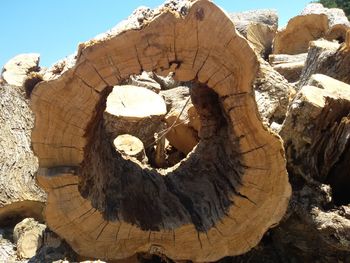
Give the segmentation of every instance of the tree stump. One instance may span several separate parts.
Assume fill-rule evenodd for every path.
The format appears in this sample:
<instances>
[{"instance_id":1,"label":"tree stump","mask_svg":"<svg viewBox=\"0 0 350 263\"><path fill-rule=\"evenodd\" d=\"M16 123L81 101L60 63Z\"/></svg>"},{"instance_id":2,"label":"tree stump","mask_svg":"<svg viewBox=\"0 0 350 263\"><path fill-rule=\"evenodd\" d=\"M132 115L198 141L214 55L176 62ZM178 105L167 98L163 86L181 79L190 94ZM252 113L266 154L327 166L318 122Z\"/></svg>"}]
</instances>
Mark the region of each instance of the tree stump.
<instances>
[{"instance_id":1,"label":"tree stump","mask_svg":"<svg viewBox=\"0 0 350 263\"><path fill-rule=\"evenodd\" d=\"M132 16L125 26L80 46L76 63L56 79L40 82L33 91L31 99L36 118L32 136L33 148L39 159L40 169L37 177L40 184L48 193L48 201L45 213L48 226L66 240L76 252L82 255L104 259L119 259L129 257L139 252L164 255L175 260L213 261L228 255L236 255L244 253L256 245L268 229L276 225L285 213L291 192L285 167L285 162L281 139L267 129L260 120L252 89L252 84L258 68L257 57L245 39L236 33L233 22L209 0L198 0L163 6L155 10L143 22ZM106 135L103 119L106 101L112 87L133 74L140 74L141 70L154 71L164 76L173 71L175 79L182 81L195 81L198 86L191 91L192 101L201 119L200 142L193 152L177 166L169 169L148 169L136 163L125 160L114 149Z\"/></svg>"}]
</instances>

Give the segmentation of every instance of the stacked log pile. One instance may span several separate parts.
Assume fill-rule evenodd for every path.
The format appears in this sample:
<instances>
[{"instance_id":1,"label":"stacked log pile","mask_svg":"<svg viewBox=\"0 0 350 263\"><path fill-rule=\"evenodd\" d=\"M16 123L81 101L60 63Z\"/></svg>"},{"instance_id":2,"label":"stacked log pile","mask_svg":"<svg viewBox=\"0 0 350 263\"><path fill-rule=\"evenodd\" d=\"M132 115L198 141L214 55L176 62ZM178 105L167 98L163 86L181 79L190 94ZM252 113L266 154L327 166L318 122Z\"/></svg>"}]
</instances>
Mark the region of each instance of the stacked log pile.
<instances>
[{"instance_id":1,"label":"stacked log pile","mask_svg":"<svg viewBox=\"0 0 350 263\"><path fill-rule=\"evenodd\" d=\"M349 262L350 255L350 38L350 24L341 10L325 8L318 4L309 4L300 15L290 20L286 28L278 30L278 17L274 10L261 10L227 15L209 0L169 1L155 10L138 8L128 19L108 32L80 45L77 52L47 69L40 68L38 54L19 55L4 66L0 82L0 149L4 154L0 156L0 261L17 261L49 262L66 258L72 261L95 259L116 262L270 262Z\"/></svg>"}]
</instances>

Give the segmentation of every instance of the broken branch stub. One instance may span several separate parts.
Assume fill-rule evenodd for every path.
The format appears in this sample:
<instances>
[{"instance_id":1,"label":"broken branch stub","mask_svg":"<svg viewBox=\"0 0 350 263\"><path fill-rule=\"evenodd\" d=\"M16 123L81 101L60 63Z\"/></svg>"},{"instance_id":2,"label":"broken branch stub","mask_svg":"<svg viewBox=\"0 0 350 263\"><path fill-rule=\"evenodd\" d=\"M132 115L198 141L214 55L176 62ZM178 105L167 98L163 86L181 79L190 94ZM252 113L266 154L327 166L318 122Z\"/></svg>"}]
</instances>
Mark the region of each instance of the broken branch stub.
<instances>
[{"instance_id":1,"label":"broken branch stub","mask_svg":"<svg viewBox=\"0 0 350 263\"><path fill-rule=\"evenodd\" d=\"M285 160L280 139L277 135L271 134L260 121L252 89L252 83L258 68L257 58L245 40L236 33L232 21L214 4L205 0L186 2L187 8L165 6L156 10L140 24L132 16L126 28L112 30L109 34L81 45L75 65L53 80L41 82L33 90L32 105L36 118L32 138L33 148L39 159L40 169L37 180L48 193L48 202L45 213L48 226L62 237L81 255L109 259L125 258L139 252L159 253L176 260L213 261L228 255L242 254L256 245L268 229L277 224L285 213L291 191L285 168ZM179 164L166 170L147 169L141 165L122 158L107 139L103 119L106 99L112 87L133 74L139 74L142 70L153 71L166 75L168 71L173 71L177 80L186 81L194 80L198 84L191 92L192 101L201 119L200 142L191 154Z\"/></svg>"}]
</instances>

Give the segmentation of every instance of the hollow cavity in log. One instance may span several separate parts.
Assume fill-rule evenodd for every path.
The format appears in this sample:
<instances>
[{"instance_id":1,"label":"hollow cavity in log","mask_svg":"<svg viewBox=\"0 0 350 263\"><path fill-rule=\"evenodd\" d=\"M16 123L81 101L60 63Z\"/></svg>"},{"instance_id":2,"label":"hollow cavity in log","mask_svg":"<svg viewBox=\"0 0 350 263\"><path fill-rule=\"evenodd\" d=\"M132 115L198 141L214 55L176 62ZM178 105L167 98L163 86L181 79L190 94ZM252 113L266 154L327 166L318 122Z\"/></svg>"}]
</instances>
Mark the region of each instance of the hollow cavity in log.
<instances>
[{"instance_id":1,"label":"hollow cavity in log","mask_svg":"<svg viewBox=\"0 0 350 263\"><path fill-rule=\"evenodd\" d=\"M280 138L266 129L259 119L252 89L252 85L258 66L256 55L245 40L236 33L232 21L210 1L201 0L186 2L186 15L176 10L184 10L178 6L172 9L168 6L154 11L152 16L141 24L132 18L127 29L116 29L104 37L81 45L75 65L53 80L40 82L35 88L31 97L36 119L32 137L34 151L38 156L41 169L38 174L38 182L48 193L48 203L45 214L49 227L67 240L78 253L87 256L109 259L126 258L140 252L156 253L177 260L212 261L228 255L237 255L245 252L257 244L267 229L278 223L285 212L290 194L290 188L285 168L285 161ZM196 86L191 88L192 101L201 119L200 142L187 158L170 169L159 169L145 168L122 158L106 138L103 117L107 97L113 87L131 75L144 71L157 71L163 75L173 70L176 80L196 82Z\"/></svg>"}]
</instances>

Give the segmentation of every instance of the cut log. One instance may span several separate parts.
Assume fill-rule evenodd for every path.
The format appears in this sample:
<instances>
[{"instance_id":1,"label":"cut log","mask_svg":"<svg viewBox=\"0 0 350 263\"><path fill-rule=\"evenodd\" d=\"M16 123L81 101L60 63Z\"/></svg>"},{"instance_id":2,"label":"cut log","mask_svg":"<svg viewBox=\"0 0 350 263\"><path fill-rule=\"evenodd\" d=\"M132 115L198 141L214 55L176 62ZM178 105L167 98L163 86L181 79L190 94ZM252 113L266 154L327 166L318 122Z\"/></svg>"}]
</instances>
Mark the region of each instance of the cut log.
<instances>
[{"instance_id":1,"label":"cut log","mask_svg":"<svg viewBox=\"0 0 350 263\"><path fill-rule=\"evenodd\" d=\"M260 23L254 23L256 24L251 24L248 26L247 33L247 39L251 44L258 55L265 59L267 59L270 53L271 55L272 51L272 43L277 31L277 28L273 27Z\"/></svg>"},{"instance_id":2,"label":"cut log","mask_svg":"<svg viewBox=\"0 0 350 263\"><path fill-rule=\"evenodd\" d=\"M289 257L290 252L295 254L291 257L306 260L318 256L342 259L349 255L350 247L350 214L347 205L350 201L349 190L350 184L348 168L350 155L349 149L350 141L350 85L341 82L326 76L317 74L312 76L309 83L316 86L305 86L299 91L289 109L287 116L280 133L284 141L288 163L288 169L291 180L296 190L293 194L293 205L290 212L292 216L276 230L274 240L284 248L282 253Z\"/></svg>"},{"instance_id":3,"label":"cut log","mask_svg":"<svg viewBox=\"0 0 350 263\"><path fill-rule=\"evenodd\" d=\"M197 145L199 141L198 132L191 126L189 117L188 112L193 105L190 98L190 88L185 86L181 86L176 88L160 92L164 97L167 104L170 109L165 118L167 125L167 129L164 134L171 145L186 155ZM196 123L195 117L198 116L192 111L192 123Z\"/></svg>"},{"instance_id":4,"label":"cut log","mask_svg":"<svg viewBox=\"0 0 350 263\"><path fill-rule=\"evenodd\" d=\"M270 66L267 62L262 59L259 59L260 64L260 68L254 83L254 87L255 95L260 115L265 122L270 126L273 122L282 124L285 117L290 99L292 98L295 92L294 87L280 74Z\"/></svg>"},{"instance_id":5,"label":"cut log","mask_svg":"<svg viewBox=\"0 0 350 263\"><path fill-rule=\"evenodd\" d=\"M234 23L237 30L250 42L254 49L257 54L266 59L272 51L272 43L277 31L278 25L278 18L276 10L264 9L259 10L255 10L238 13L229 14Z\"/></svg>"},{"instance_id":6,"label":"cut log","mask_svg":"<svg viewBox=\"0 0 350 263\"><path fill-rule=\"evenodd\" d=\"M269 55L269 63L273 66L286 63L298 63L305 62L307 58L308 53L303 53L294 55L282 54L273 54Z\"/></svg>"},{"instance_id":7,"label":"cut log","mask_svg":"<svg viewBox=\"0 0 350 263\"><path fill-rule=\"evenodd\" d=\"M113 139L122 134L129 134L138 138L144 143L145 147L148 147L155 142L154 134L162 129L162 121L166 113L166 104L162 97L151 91L145 88L128 85L122 86L115 86L107 99L106 105L106 109L104 113L104 123L107 134Z\"/></svg>"},{"instance_id":8,"label":"cut log","mask_svg":"<svg viewBox=\"0 0 350 263\"><path fill-rule=\"evenodd\" d=\"M341 82L326 76L317 74L318 75L313 75L309 83L311 85L317 85L315 86L305 86L299 91L291 105L287 114L287 116L282 128L280 134L284 140L289 169L295 174L302 176L310 174L311 157L307 158L308 154L311 150L312 145L316 146L316 145L321 143L321 138L318 138L317 133L326 129L323 127L317 127L316 122L326 121L322 117L322 109L326 107L326 97L327 97L339 100L339 104L342 100L350 100L350 85ZM335 113L341 115L339 118L345 117L348 113L344 114L344 110L340 110ZM320 181L325 181L318 178L316 178ZM332 126L333 123L327 124ZM327 170L323 171L328 174ZM322 134L322 136L326 136L326 134ZM316 158L317 155L311 158ZM337 156L331 156L334 158Z\"/></svg>"},{"instance_id":9,"label":"cut log","mask_svg":"<svg viewBox=\"0 0 350 263\"><path fill-rule=\"evenodd\" d=\"M341 43L345 41L346 32L350 27L350 23L347 17L342 9L338 8L325 8L322 4L318 3L309 3L303 11L302 14L323 14L327 15L329 27L329 30L327 31L325 36L327 40L337 40Z\"/></svg>"},{"instance_id":10,"label":"cut log","mask_svg":"<svg viewBox=\"0 0 350 263\"><path fill-rule=\"evenodd\" d=\"M309 42L320 38L324 37L329 28L327 15L323 14L305 14L294 17L290 20L285 28L278 32L277 33L273 45L273 54L288 54L293 55L307 52L309 46Z\"/></svg>"},{"instance_id":11,"label":"cut log","mask_svg":"<svg viewBox=\"0 0 350 263\"><path fill-rule=\"evenodd\" d=\"M341 45L336 43L323 40L313 41L310 45L308 56L297 87L301 87L308 83L309 79L312 75L317 73L327 75L331 77L346 83L350 84L350 76L349 72L350 64L350 53L347 47L346 42Z\"/></svg>"},{"instance_id":12,"label":"cut log","mask_svg":"<svg viewBox=\"0 0 350 263\"><path fill-rule=\"evenodd\" d=\"M146 158L144 146L141 140L136 137L132 136L128 134L124 134L116 137L113 142L115 149L119 152L124 156L128 158L129 157L135 158L141 162L145 162L145 158Z\"/></svg>"},{"instance_id":13,"label":"cut log","mask_svg":"<svg viewBox=\"0 0 350 263\"><path fill-rule=\"evenodd\" d=\"M300 15L291 19L286 28L278 32L274 41L273 53L278 54L297 54L307 52L310 41L316 40L321 38L325 38L329 40L337 40L340 42L344 42L346 31L350 28L350 24L343 10L336 8L327 9L322 6L322 4L312 3L307 5Z\"/></svg>"},{"instance_id":14,"label":"cut log","mask_svg":"<svg viewBox=\"0 0 350 263\"><path fill-rule=\"evenodd\" d=\"M105 259L119 259L129 257L139 252L163 255L175 260L213 261L228 255L242 254L256 245L268 229L278 223L285 213L291 192L285 167L285 162L281 139L267 129L260 120L253 94L252 86L258 67L256 55L245 39L236 33L232 21L210 1L198 0L164 6L153 11L149 17L141 22L134 16L121 28L115 29L97 39L80 45L76 64L54 80L40 82L33 91L31 98L36 117L32 137L33 148L39 159L40 169L37 176L39 183L49 193L45 215L48 226L66 240L78 254ZM175 79L182 81L194 81L197 85L191 92L192 102L201 118L200 142L192 153L178 165L169 169L147 169L141 165L123 159L114 149L107 137L103 121L103 114L110 88L133 74L140 74L141 70L158 72L164 76L173 71Z\"/></svg>"},{"instance_id":15,"label":"cut log","mask_svg":"<svg viewBox=\"0 0 350 263\"><path fill-rule=\"evenodd\" d=\"M250 24L263 24L271 27L277 29L278 27L278 18L277 11L273 9L259 9L257 10L252 10L243 12L233 13L229 14L229 15L233 22L237 31L241 33L242 35L246 37L247 35L248 28Z\"/></svg>"},{"instance_id":16,"label":"cut log","mask_svg":"<svg viewBox=\"0 0 350 263\"><path fill-rule=\"evenodd\" d=\"M27 259L31 258L36 255L36 253L40 248L42 246L43 238L44 231L46 227L45 225L39 223L32 218L26 218L15 226L13 233L14 241L16 244L17 251L17 255L21 258Z\"/></svg>"},{"instance_id":17,"label":"cut log","mask_svg":"<svg viewBox=\"0 0 350 263\"><path fill-rule=\"evenodd\" d=\"M39 64L40 55L35 53L31 53L29 54L21 54L16 56L8 61L4 66L2 70L1 77L5 82L10 85L22 87L30 72L40 71Z\"/></svg>"},{"instance_id":18,"label":"cut log","mask_svg":"<svg viewBox=\"0 0 350 263\"><path fill-rule=\"evenodd\" d=\"M301 75L301 73L304 67L305 62L303 60L302 62L298 62L284 63L279 64L275 66L273 66L273 69L280 73L283 76L290 82L297 82L299 79Z\"/></svg>"},{"instance_id":19,"label":"cut log","mask_svg":"<svg viewBox=\"0 0 350 263\"><path fill-rule=\"evenodd\" d=\"M34 116L29 107L29 102L26 98L26 95L22 87L12 86L5 84L0 86L0 183L0 225L14 224L26 217L33 217L42 221L42 211L46 197L45 193L36 185L34 173L36 173L38 166L38 162L31 148L31 130L34 124Z\"/></svg>"}]
</instances>

